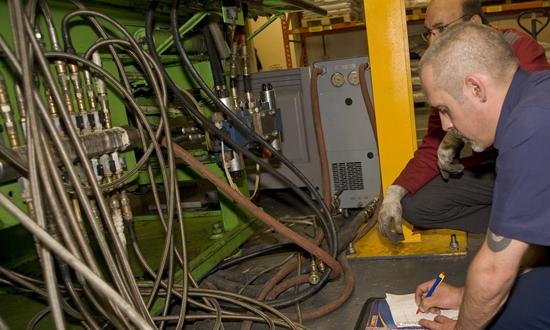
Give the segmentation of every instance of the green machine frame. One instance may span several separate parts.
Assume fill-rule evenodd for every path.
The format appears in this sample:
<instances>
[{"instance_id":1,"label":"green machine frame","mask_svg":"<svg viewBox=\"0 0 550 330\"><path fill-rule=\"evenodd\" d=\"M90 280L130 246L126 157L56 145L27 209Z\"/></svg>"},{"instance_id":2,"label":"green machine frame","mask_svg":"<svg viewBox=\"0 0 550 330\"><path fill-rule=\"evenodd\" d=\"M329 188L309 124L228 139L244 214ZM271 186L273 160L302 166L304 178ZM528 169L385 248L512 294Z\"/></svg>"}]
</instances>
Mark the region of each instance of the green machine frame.
<instances>
[{"instance_id":1,"label":"green machine frame","mask_svg":"<svg viewBox=\"0 0 550 330\"><path fill-rule=\"evenodd\" d=\"M259 224L246 212L225 195L219 192L219 207L209 210L199 210L184 212L184 217L190 270L196 279L202 278L217 264L225 258L235 253L242 244L259 228ZM36 273L38 266L33 238L9 212L0 207L0 263L3 267L24 272ZM143 213L134 215L136 233L144 255L151 263L157 264L162 252L160 248L165 232L156 214ZM31 316L41 310L45 306L26 296L3 290L0 294L0 315L8 325L15 329L23 326ZM121 23L132 33L139 38L143 33L143 10L127 10L137 5L131 1L87 1L87 7L109 15ZM192 89L196 87L187 76L174 52L169 53L171 41L168 34L159 29L157 43L164 54L162 60L171 77L181 88ZM77 52L82 52L99 38L87 20L79 18L71 26L71 34L78 37L74 39ZM113 126L123 126L128 124L128 119L123 101L112 89L108 92ZM0 193L8 197L22 209L26 210L20 191L20 185L17 180L0 186ZM54 21L60 31L59 23L65 14L76 9L69 1L48 1ZM6 1L0 1L0 16L3 23L0 27L0 33L12 45L13 39L8 16L9 11ZM194 149L194 154L203 158L203 163L217 176L225 180L226 176L205 148ZM177 179L181 184L202 180L201 176L189 166L179 165L177 171ZM212 76L208 60L205 56L196 56L195 65L205 80L212 86ZM206 12L197 13L182 13L189 18L181 30L185 33L206 16ZM5 61L0 61L0 69L5 77L10 96L14 100L13 79ZM141 171L126 183L141 186L150 184L146 171ZM117 72L114 64L108 55L103 55L103 67L117 77ZM136 156L132 150L123 154L126 167L131 169L136 163ZM144 277L143 271L131 251L130 260L135 276ZM236 182L242 193L248 195L248 183L245 176ZM196 1L196 7L211 7L218 1L202 2ZM158 299L152 307L152 313L161 310L163 299ZM40 324L39 328L50 328L54 325L49 319ZM130 74L134 69L129 61L121 55ZM152 122L158 121L158 116L153 112L147 114ZM139 88L140 80L139 76L130 82ZM19 114L15 111L15 122L19 124ZM6 146L8 136L1 134ZM157 24L162 28L163 20L159 19ZM174 113L170 117L177 117L182 114ZM209 113L208 107L204 106L204 112ZM0 124L5 124L0 118ZM180 273L177 279L184 275Z\"/></svg>"}]
</instances>

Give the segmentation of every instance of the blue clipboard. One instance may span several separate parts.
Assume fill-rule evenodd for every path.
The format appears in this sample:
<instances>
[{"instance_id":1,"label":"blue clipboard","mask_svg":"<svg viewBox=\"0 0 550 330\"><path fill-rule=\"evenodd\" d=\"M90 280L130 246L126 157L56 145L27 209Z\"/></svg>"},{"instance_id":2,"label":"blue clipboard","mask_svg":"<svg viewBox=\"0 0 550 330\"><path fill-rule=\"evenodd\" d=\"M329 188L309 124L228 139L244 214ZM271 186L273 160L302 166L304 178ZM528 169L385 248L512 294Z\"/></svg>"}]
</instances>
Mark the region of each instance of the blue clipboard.
<instances>
[{"instance_id":1,"label":"blue clipboard","mask_svg":"<svg viewBox=\"0 0 550 330\"><path fill-rule=\"evenodd\" d=\"M425 329L419 326L417 327L408 327L398 328L395 324L393 320L389 306L384 298L373 297L368 299L364 304L355 326L354 330L371 330L394 329L407 329L412 330Z\"/></svg>"}]
</instances>

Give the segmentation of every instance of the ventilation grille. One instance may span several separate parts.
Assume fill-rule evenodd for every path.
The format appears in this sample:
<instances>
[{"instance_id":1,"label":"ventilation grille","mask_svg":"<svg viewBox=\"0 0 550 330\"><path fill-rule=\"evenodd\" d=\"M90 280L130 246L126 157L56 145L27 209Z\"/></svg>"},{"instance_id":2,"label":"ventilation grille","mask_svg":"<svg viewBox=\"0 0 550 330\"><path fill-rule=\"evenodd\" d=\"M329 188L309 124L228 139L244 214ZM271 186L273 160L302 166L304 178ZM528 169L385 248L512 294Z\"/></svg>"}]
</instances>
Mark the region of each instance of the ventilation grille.
<instances>
[{"instance_id":1,"label":"ventilation grille","mask_svg":"<svg viewBox=\"0 0 550 330\"><path fill-rule=\"evenodd\" d=\"M361 162L349 162L347 163L333 163L332 166L333 177L334 181L335 193L342 191L351 190L364 190L363 176Z\"/></svg>"}]
</instances>

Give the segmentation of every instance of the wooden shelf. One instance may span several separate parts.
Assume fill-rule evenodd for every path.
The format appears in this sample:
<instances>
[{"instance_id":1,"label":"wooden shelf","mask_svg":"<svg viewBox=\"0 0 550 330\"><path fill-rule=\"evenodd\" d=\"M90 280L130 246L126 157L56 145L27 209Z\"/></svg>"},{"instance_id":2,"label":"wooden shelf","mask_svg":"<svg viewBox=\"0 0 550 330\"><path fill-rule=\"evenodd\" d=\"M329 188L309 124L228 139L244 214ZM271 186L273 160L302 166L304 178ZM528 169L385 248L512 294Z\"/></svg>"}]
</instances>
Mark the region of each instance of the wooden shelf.
<instances>
[{"instance_id":1,"label":"wooden shelf","mask_svg":"<svg viewBox=\"0 0 550 330\"><path fill-rule=\"evenodd\" d=\"M537 9L550 7L550 1L527 1L529 2L508 3L483 6L483 12L489 15L501 13L509 13L533 9ZM345 32L352 30L356 30L364 27L365 22L352 21L350 22L338 23L334 24L309 27L301 27L290 30L290 34L301 34L312 35L338 31ZM425 8L415 8L411 10L411 14L407 14L407 22L413 22L425 19Z\"/></svg>"},{"instance_id":2,"label":"wooden shelf","mask_svg":"<svg viewBox=\"0 0 550 330\"><path fill-rule=\"evenodd\" d=\"M301 37L301 43L306 38L312 36L355 31L365 29L365 22L351 21L349 22L338 23L332 24L307 27L302 27L291 29L283 29L283 33L288 37L290 35L296 35ZM489 16L501 14L510 14L526 10L537 9L550 8L550 0L540 1L530 1L510 3L510 0L506 0L501 4L493 4L483 6L483 11ZM407 22L413 24L417 23L424 20L426 7L417 7L415 8L407 9ZM285 52L290 58L290 49L285 48Z\"/></svg>"},{"instance_id":3,"label":"wooden shelf","mask_svg":"<svg viewBox=\"0 0 550 330\"><path fill-rule=\"evenodd\" d=\"M290 34L299 34L307 36L312 35L343 30L349 31L352 30L364 29L366 23L355 21L350 22L336 23L335 24L314 26L312 27L303 27L290 30Z\"/></svg>"},{"instance_id":4,"label":"wooden shelf","mask_svg":"<svg viewBox=\"0 0 550 330\"><path fill-rule=\"evenodd\" d=\"M495 14L511 13L515 12L533 9L537 9L550 7L550 1L528 1L526 2L509 3L489 5L483 6L483 12L488 15ZM407 15L407 21L417 21L425 19L425 8L416 8L412 10L411 14Z\"/></svg>"}]
</instances>

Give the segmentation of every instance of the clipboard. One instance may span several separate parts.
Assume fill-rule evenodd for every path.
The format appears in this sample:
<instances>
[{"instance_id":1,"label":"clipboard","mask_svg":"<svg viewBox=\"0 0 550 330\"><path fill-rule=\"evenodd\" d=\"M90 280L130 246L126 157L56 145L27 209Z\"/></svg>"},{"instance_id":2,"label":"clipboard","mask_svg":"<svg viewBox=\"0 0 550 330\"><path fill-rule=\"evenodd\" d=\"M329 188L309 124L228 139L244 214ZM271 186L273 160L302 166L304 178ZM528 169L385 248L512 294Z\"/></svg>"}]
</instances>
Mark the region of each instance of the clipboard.
<instances>
[{"instance_id":1,"label":"clipboard","mask_svg":"<svg viewBox=\"0 0 550 330\"><path fill-rule=\"evenodd\" d=\"M404 330L402 329L412 330L425 329L422 327L404 327L398 328L395 324L388 304L387 303L385 298L376 297L372 297L367 300L363 306L360 314L355 326L354 330L378 330L397 329Z\"/></svg>"}]
</instances>

